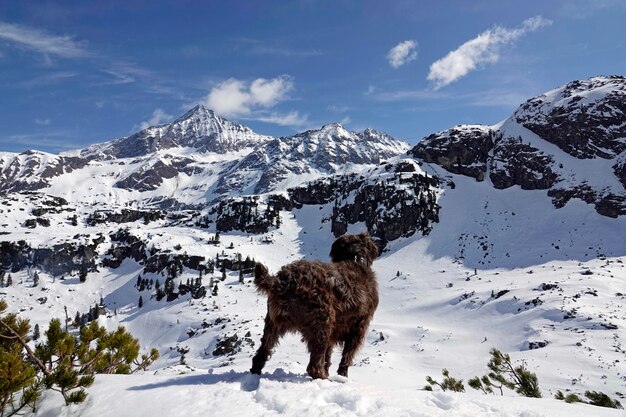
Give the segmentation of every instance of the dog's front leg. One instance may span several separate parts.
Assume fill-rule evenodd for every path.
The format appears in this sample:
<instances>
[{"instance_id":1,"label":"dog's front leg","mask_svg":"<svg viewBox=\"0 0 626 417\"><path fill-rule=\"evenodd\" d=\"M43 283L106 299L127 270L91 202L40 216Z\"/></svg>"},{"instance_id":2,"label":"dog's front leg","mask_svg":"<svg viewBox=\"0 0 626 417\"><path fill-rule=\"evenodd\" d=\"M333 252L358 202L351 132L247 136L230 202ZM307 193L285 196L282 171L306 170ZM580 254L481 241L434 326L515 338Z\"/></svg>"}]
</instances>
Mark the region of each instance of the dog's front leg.
<instances>
[{"instance_id":1,"label":"dog's front leg","mask_svg":"<svg viewBox=\"0 0 626 417\"><path fill-rule=\"evenodd\" d=\"M267 360L271 355L273 349L276 345L282 334L272 321L268 313L265 319L265 323L263 335L261 341L261 345L253 358L250 372L254 374L260 374Z\"/></svg>"},{"instance_id":2,"label":"dog's front leg","mask_svg":"<svg viewBox=\"0 0 626 417\"><path fill-rule=\"evenodd\" d=\"M345 377L348 377L348 368L352 366L354 357L364 340L367 330L369 324L369 320L361 320L353 326L349 334L344 339L344 346L342 354L342 358L338 370L338 374Z\"/></svg>"}]
</instances>

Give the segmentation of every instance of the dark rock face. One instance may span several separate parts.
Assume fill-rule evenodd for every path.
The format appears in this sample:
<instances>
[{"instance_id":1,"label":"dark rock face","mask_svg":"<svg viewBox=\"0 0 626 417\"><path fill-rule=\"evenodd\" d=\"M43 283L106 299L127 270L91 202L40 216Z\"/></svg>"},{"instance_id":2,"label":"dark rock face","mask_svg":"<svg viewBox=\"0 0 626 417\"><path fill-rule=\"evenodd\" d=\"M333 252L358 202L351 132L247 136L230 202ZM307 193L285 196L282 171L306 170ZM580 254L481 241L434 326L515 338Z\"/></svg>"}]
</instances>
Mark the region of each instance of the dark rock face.
<instances>
[{"instance_id":1,"label":"dark rock face","mask_svg":"<svg viewBox=\"0 0 626 417\"><path fill-rule=\"evenodd\" d=\"M577 198L582 200L589 204L594 204L596 211L600 214L609 217L615 218L621 215L626 215L626 196L610 193L602 195L587 185L583 185L567 189L557 188L549 190L547 195L551 197L555 207L560 208L573 198Z\"/></svg>"},{"instance_id":2,"label":"dark rock face","mask_svg":"<svg viewBox=\"0 0 626 417\"><path fill-rule=\"evenodd\" d=\"M125 259L132 259L141 264L143 264L145 272L159 273L175 265L181 269L185 267L197 270L210 271L214 270L215 265L213 260L208 260L202 256L161 252L152 247L148 248L148 243L135 236L127 229L121 229L109 235L113 244L102 261L102 264L107 267L116 268L120 266Z\"/></svg>"},{"instance_id":3,"label":"dark rock face","mask_svg":"<svg viewBox=\"0 0 626 417\"><path fill-rule=\"evenodd\" d=\"M119 223L127 223L142 220L147 224L153 221L162 220L166 218L166 214L164 211L156 210L143 210L123 209L118 212L110 210L100 210L92 213L86 218L86 223L91 226L108 222Z\"/></svg>"},{"instance_id":4,"label":"dark rock face","mask_svg":"<svg viewBox=\"0 0 626 417\"><path fill-rule=\"evenodd\" d=\"M367 176L354 174L338 175L318 179L288 190L288 199L282 195L269 195L266 202L261 203L259 196L243 197L226 200L218 204L214 212L217 217L217 230L222 231L240 230L250 233L265 233L273 227L280 227L280 210L297 210L306 205L324 205L333 203L332 212L326 221L331 221L331 231L336 237L346 233L349 225L361 222L365 223L369 233L377 239L381 247L402 236L409 236L419 231L425 235L429 233L434 223L439 222L436 190L440 182L437 178L418 173L412 162L402 161L396 164L386 164L383 169L384 174Z\"/></svg>"},{"instance_id":5,"label":"dark rock face","mask_svg":"<svg viewBox=\"0 0 626 417\"><path fill-rule=\"evenodd\" d=\"M423 139L413 148L409 151L409 155L429 163L434 163L441 166L452 173L473 177L478 181L483 181L487 167L488 155L494 144L494 132L486 126L458 126L429 136Z\"/></svg>"},{"instance_id":6,"label":"dark rock face","mask_svg":"<svg viewBox=\"0 0 626 417\"><path fill-rule=\"evenodd\" d=\"M415 173L416 174L397 174L385 181L366 182L356 190L353 202L336 202L331 218L331 229L336 238L347 232L349 224L364 222L370 234L378 239L380 247L384 248L388 242L404 237L410 236L418 231L426 236L432 229L432 224L440 221L438 215L439 209L435 189L439 184L439 179Z\"/></svg>"},{"instance_id":7,"label":"dark rock face","mask_svg":"<svg viewBox=\"0 0 626 417\"><path fill-rule=\"evenodd\" d=\"M596 77L585 80L571 82L565 86L529 100L513 114L517 122L573 156L583 159L598 157L608 159L615 157L626 149L626 142L622 140L626 135L626 77L620 76Z\"/></svg>"},{"instance_id":8,"label":"dark rock face","mask_svg":"<svg viewBox=\"0 0 626 417\"><path fill-rule=\"evenodd\" d=\"M258 234L267 232L272 227L280 227L280 210L283 206L282 202L274 196L264 207L259 204L259 196L243 196L245 197L233 198L221 201L212 211L210 214L215 214L217 218L216 223L217 230L221 232L226 232L234 230L239 230L245 232Z\"/></svg>"},{"instance_id":9,"label":"dark rock face","mask_svg":"<svg viewBox=\"0 0 626 417\"><path fill-rule=\"evenodd\" d=\"M134 173L114 184L115 187L129 190L146 191L152 191L157 189L162 183L164 179L168 179L176 177L178 174L178 170L171 166L159 160L151 166L142 167L142 170Z\"/></svg>"},{"instance_id":10,"label":"dark rock face","mask_svg":"<svg viewBox=\"0 0 626 417\"><path fill-rule=\"evenodd\" d=\"M552 167L554 162L552 157L529 145L521 142L521 138L517 139L513 138L506 138L498 140L493 152L493 156L490 161L490 179L496 188L503 189L516 185L526 190L543 189L547 189L553 186L559 179L557 174L553 172Z\"/></svg>"},{"instance_id":11,"label":"dark rock face","mask_svg":"<svg viewBox=\"0 0 626 417\"><path fill-rule=\"evenodd\" d=\"M56 276L77 272L82 270L91 271L96 270L98 257L97 248L103 240L95 240L89 245L82 244L68 243L56 245L50 248L32 248L25 241L11 242L0 242L0 265L3 270L8 270L15 272L28 267L38 267Z\"/></svg>"},{"instance_id":12,"label":"dark rock face","mask_svg":"<svg viewBox=\"0 0 626 417\"><path fill-rule=\"evenodd\" d=\"M231 356L241 351L244 344L250 346L254 346L254 341L250 338L250 334L248 333L242 338L240 338L235 334L218 339L215 348L212 353L215 356Z\"/></svg>"}]
</instances>

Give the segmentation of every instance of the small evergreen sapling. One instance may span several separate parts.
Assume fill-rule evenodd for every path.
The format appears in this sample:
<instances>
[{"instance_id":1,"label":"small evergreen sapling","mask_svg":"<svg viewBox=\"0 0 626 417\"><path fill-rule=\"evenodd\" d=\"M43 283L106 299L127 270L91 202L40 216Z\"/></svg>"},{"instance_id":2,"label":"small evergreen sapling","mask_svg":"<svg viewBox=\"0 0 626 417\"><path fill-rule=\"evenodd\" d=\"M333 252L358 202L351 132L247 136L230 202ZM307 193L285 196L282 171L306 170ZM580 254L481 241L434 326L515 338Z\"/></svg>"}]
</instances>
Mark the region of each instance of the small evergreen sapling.
<instances>
[{"instance_id":1,"label":"small evergreen sapling","mask_svg":"<svg viewBox=\"0 0 626 417\"><path fill-rule=\"evenodd\" d=\"M555 399L564 401L567 403L585 402L579 397L579 396L573 393L567 394L569 395L564 395L562 391L558 390L556 394L555 395Z\"/></svg>"},{"instance_id":2,"label":"small evergreen sapling","mask_svg":"<svg viewBox=\"0 0 626 417\"><path fill-rule=\"evenodd\" d=\"M448 369L443 369L441 374L445 377L441 383L428 376L426 378L428 385L423 388L428 391L432 391L432 387L436 385L440 387L443 391L464 392L465 390L462 379L461 381L453 377L450 377Z\"/></svg>"},{"instance_id":3,"label":"small evergreen sapling","mask_svg":"<svg viewBox=\"0 0 626 417\"><path fill-rule=\"evenodd\" d=\"M589 400L587 404L598 406L619 409L623 408L620 402L612 399L602 392L592 391L585 391L585 397Z\"/></svg>"},{"instance_id":4,"label":"small evergreen sapling","mask_svg":"<svg viewBox=\"0 0 626 417\"><path fill-rule=\"evenodd\" d=\"M487 366L492 371L480 378L476 377L469 380L468 383L472 388L483 391L485 393L493 393L493 388L499 389L502 395L502 386L510 389L525 397L541 398L541 392L538 385L538 380L535 374L527 370L523 363L518 366L513 366L510 355L501 353L498 349L492 348L490 352L491 358Z\"/></svg>"}]
</instances>

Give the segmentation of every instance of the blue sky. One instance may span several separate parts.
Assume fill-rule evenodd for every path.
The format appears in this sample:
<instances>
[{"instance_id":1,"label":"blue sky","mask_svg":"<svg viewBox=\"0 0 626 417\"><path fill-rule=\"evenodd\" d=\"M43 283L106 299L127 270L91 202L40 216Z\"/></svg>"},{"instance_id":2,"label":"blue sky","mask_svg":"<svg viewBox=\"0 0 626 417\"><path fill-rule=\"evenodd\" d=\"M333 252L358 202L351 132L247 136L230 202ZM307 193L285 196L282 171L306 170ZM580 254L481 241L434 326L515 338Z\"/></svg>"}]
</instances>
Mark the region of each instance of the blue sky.
<instances>
[{"instance_id":1,"label":"blue sky","mask_svg":"<svg viewBox=\"0 0 626 417\"><path fill-rule=\"evenodd\" d=\"M514 1L382 1L316 0L284 1L6 1L0 2L0 151L20 152L31 148L55 153L125 136L147 125L171 121L196 104L205 104L232 120L246 124L258 132L279 136L337 121L353 131L372 127L413 143L424 136L460 123L492 124L502 120L526 99L572 80L598 75L626 74L626 0Z\"/></svg>"}]
</instances>

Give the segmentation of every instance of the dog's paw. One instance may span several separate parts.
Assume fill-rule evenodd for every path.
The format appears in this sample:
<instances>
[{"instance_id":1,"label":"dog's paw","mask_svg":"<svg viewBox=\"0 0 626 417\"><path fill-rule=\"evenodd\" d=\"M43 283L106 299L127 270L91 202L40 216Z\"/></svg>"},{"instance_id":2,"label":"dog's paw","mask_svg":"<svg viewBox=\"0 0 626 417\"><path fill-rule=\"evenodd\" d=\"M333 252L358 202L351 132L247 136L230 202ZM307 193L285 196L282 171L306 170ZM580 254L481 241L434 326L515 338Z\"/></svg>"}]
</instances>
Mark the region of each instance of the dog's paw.
<instances>
[{"instance_id":1,"label":"dog's paw","mask_svg":"<svg viewBox=\"0 0 626 417\"><path fill-rule=\"evenodd\" d=\"M334 375L327 378L331 381L341 383L345 383L349 382L349 379L350 378L339 375Z\"/></svg>"}]
</instances>

